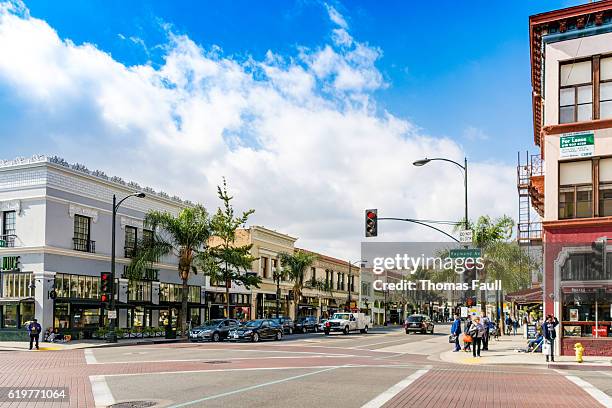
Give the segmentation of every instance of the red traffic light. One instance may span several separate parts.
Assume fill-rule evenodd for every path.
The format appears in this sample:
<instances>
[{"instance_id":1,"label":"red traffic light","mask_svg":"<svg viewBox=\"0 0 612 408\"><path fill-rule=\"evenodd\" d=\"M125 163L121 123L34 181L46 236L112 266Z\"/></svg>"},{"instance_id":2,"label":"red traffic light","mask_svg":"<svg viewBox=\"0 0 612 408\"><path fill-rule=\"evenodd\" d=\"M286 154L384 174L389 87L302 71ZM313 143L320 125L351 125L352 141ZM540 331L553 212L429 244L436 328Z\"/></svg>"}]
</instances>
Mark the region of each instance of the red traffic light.
<instances>
[{"instance_id":1,"label":"red traffic light","mask_svg":"<svg viewBox=\"0 0 612 408\"><path fill-rule=\"evenodd\" d=\"M101 275L101 279L104 280L109 280L110 276L110 274L108 273L102 273Z\"/></svg>"},{"instance_id":2,"label":"red traffic light","mask_svg":"<svg viewBox=\"0 0 612 408\"><path fill-rule=\"evenodd\" d=\"M370 211L367 213L367 217L370 219L372 219L376 218L376 214L374 212Z\"/></svg>"},{"instance_id":3,"label":"red traffic light","mask_svg":"<svg viewBox=\"0 0 612 408\"><path fill-rule=\"evenodd\" d=\"M102 294L101 297L101 301L103 302L107 302L108 300L108 296L106 294Z\"/></svg>"}]
</instances>

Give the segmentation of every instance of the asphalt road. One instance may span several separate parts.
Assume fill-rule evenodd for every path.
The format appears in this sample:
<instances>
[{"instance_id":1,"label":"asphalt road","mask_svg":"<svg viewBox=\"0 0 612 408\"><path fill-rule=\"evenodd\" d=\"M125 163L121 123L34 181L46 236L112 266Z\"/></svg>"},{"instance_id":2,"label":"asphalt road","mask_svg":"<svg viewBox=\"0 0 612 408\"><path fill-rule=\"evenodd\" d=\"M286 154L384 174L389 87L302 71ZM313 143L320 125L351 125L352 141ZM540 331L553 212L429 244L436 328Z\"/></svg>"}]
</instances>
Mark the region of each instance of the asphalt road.
<instances>
[{"instance_id":1,"label":"asphalt road","mask_svg":"<svg viewBox=\"0 0 612 408\"><path fill-rule=\"evenodd\" d=\"M435 335L406 334L400 329L383 329L366 334L336 335L311 334L286 336L282 341L268 341L257 343L189 343L103 348L40 353L8 353L0 355L0 382L1 386L66 385L71 389L70 403L34 404L0 402L0 407L15 406L133 407L151 405L162 407L313 407L331 406L335 408L354 407L523 407L551 406L564 407L588 407L605 406L612 391L612 371L566 371L514 366L456 365L440 361L438 355L450 347L447 341L448 326L438 326Z\"/></svg>"}]
</instances>

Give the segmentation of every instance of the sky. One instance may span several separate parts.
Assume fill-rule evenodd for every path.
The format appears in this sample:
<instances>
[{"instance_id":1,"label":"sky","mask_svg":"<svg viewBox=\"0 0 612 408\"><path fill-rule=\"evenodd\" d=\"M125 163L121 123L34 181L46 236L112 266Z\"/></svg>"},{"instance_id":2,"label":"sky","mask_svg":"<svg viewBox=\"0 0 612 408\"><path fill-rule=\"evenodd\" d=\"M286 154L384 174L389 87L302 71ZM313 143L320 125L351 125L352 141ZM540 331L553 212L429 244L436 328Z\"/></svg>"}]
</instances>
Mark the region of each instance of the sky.
<instances>
[{"instance_id":1,"label":"sky","mask_svg":"<svg viewBox=\"0 0 612 408\"><path fill-rule=\"evenodd\" d=\"M529 66L528 17L533 14L582 3L577 1L454 2L269 0L265 1L49 1L0 2L0 159L46 153L204 204L209 210L217 207L216 186L226 177L237 208L256 210L250 221L299 238L298 246L356 260L363 235L364 208L379 208L379 216L458 220L463 215L463 185L460 170L439 161L417 169L410 163L425 156L469 161L469 215L517 216L515 168L517 151L533 150ZM379 240L440 240L436 232L403 223L381 222Z\"/></svg>"}]
</instances>

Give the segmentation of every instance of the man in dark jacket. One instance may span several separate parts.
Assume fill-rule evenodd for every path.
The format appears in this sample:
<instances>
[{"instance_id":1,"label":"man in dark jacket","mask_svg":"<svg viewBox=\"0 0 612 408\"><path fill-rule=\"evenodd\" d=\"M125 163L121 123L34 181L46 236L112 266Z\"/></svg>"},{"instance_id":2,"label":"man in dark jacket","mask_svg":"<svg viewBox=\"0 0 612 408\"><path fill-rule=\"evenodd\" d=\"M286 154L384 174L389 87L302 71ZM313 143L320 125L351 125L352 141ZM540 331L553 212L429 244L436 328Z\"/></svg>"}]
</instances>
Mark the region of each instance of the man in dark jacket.
<instances>
[{"instance_id":1,"label":"man in dark jacket","mask_svg":"<svg viewBox=\"0 0 612 408\"><path fill-rule=\"evenodd\" d=\"M469 333L470 328L472 324L471 316L469 315L468 314L464 327L464 333L467 334ZM464 351L467 351L465 352L471 351L471 343L469 342L464 342Z\"/></svg>"},{"instance_id":2,"label":"man in dark jacket","mask_svg":"<svg viewBox=\"0 0 612 408\"><path fill-rule=\"evenodd\" d=\"M32 321L27 327L30 339L29 349L32 350L34 341L35 341L36 348L38 351L39 347L39 337L42 330L42 329L41 325L37 322L37 319L33 319Z\"/></svg>"},{"instance_id":3,"label":"man in dark jacket","mask_svg":"<svg viewBox=\"0 0 612 408\"><path fill-rule=\"evenodd\" d=\"M548 315L545 322L542 325L543 336L546 342L550 345L549 349L549 353L546 353L546 361L549 362L549 358L550 356L550 361L554 362L554 344L556 337L556 327L559 323L558 319L552 315Z\"/></svg>"},{"instance_id":4,"label":"man in dark jacket","mask_svg":"<svg viewBox=\"0 0 612 408\"><path fill-rule=\"evenodd\" d=\"M455 319L452 325L451 330L451 335L455 336L455 345L454 352L459 352L461 349L459 341L459 338L462 331L461 330L461 320L459 314L455 314Z\"/></svg>"}]
</instances>

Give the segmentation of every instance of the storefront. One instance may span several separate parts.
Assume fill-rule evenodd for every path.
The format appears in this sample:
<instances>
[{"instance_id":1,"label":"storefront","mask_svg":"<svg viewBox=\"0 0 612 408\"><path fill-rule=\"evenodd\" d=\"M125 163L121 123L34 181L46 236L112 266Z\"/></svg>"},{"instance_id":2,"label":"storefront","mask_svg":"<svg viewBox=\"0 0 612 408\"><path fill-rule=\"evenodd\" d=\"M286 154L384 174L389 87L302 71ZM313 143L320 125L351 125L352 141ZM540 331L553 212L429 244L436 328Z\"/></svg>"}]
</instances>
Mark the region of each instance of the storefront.
<instances>
[{"instance_id":1,"label":"storefront","mask_svg":"<svg viewBox=\"0 0 612 408\"><path fill-rule=\"evenodd\" d=\"M257 293L256 298L257 302L256 307L257 305L257 318L272 318L276 317L277 304L276 299L276 294L262 293ZM287 303L285 298L281 297L281 298L278 304L279 308L279 316L288 316L288 312Z\"/></svg>"},{"instance_id":2,"label":"storefront","mask_svg":"<svg viewBox=\"0 0 612 408\"><path fill-rule=\"evenodd\" d=\"M226 306L226 293L218 292L206 292L206 302L208 309L208 319L231 318L243 321L250 320L251 318L251 294L230 293L230 315L227 317Z\"/></svg>"},{"instance_id":3,"label":"storefront","mask_svg":"<svg viewBox=\"0 0 612 408\"><path fill-rule=\"evenodd\" d=\"M302 296L301 302L298 305L298 317L311 316L315 316L316 318L319 304L319 301L317 297L312 297Z\"/></svg>"},{"instance_id":4,"label":"storefront","mask_svg":"<svg viewBox=\"0 0 612 408\"><path fill-rule=\"evenodd\" d=\"M8 271L1 272L0 313L0 328L5 329L21 329L25 324L33 319L35 311L33 283L32 278L32 273Z\"/></svg>"},{"instance_id":5,"label":"storefront","mask_svg":"<svg viewBox=\"0 0 612 408\"><path fill-rule=\"evenodd\" d=\"M152 306L151 308L159 309L159 314L158 325L163 328L170 323L174 327L178 327L178 320L182 304L182 284L167 283L161 282L159 296L159 306ZM187 322L191 322L191 326L197 326L204 320L201 311L201 287L190 285L188 288L188 297Z\"/></svg>"},{"instance_id":6,"label":"storefront","mask_svg":"<svg viewBox=\"0 0 612 408\"><path fill-rule=\"evenodd\" d=\"M90 338L95 331L101 326L107 325L107 320L99 302L100 292L100 277L93 276L56 273L55 278L55 283L56 299L54 300L53 327L65 333L69 333L75 338Z\"/></svg>"}]
</instances>

